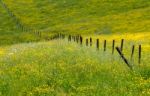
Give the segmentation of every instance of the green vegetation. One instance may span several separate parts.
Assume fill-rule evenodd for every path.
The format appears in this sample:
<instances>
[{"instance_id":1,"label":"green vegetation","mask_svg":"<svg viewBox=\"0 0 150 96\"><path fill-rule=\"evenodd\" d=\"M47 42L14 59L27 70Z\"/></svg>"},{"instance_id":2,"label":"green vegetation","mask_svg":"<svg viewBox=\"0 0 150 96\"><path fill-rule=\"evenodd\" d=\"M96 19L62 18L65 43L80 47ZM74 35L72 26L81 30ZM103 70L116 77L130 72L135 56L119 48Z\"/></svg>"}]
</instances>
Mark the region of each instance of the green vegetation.
<instances>
[{"instance_id":1,"label":"green vegetation","mask_svg":"<svg viewBox=\"0 0 150 96\"><path fill-rule=\"evenodd\" d=\"M3 0L8 6L20 19L26 26L40 30L51 32L53 32L77 33L84 34L104 31L106 30L110 30L110 32L116 32L120 33L125 32L137 32L150 31L149 27L150 27L149 21L150 1L146 0L119 0L115 1L109 0L88 0L90 1L84 0L55 0L57 1L51 0L47 1L33 0L28 0L28 2L24 0L20 1L21 0L15 0L15 4L13 0Z\"/></svg>"},{"instance_id":2,"label":"green vegetation","mask_svg":"<svg viewBox=\"0 0 150 96\"><path fill-rule=\"evenodd\" d=\"M103 39L108 38L107 47L107 51L103 53L103 46L101 46L98 52L95 47L95 42L93 47L85 47L85 41L82 47L79 44L67 42L67 40L56 40L48 42L33 43L27 44L20 44L14 45L10 47L1 47L1 51L0 68L1 68L0 72L1 80L0 87L0 91L2 96L23 96L21 95L30 96L90 96L110 96L108 95L115 96L134 96L132 95L141 96L146 96L150 95L149 84L150 84L149 64L150 61L148 52L150 48L149 43L149 35L143 35L140 33L134 36L135 34L129 35L128 33L129 38L125 38L125 44L123 52L133 66L133 71L130 70L122 60L116 51L114 55L111 54L111 41L113 37L117 41L115 46L120 46L120 38L126 37L126 35L105 35L98 37L94 38L100 38L100 45L102 44ZM137 45L142 42L142 61L140 65L138 63L138 53ZM135 52L133 60L130 60L131 48L131 43L136 44ZM129 37L135 36L133 39ZM141 41L137 40L141 37Z\"/></svg>"},{"instance_id":3,"label":"green vegetation","mask_svg":"<svg viewBox=\"0 0 150 96\"><path fill-rule=\"evenodd\" d=\"M23 0L2 0L20 21L24 26L24 27L32 30L26 37L25 33L26 35L28 33L24 32L20 34L21 31L17 31L17 29L15 29L14 30L15 25L8 16L6 12L0 18L4 25L0 25L1 29L2 27L4 29L0 31L0 34L4 34L3 30L7 30L6 28L10 27L9 29L12 35L13 36L7 36L11 42L14 38L18 41L16 42L21 42L25 40L32 41L30 37L35 38L32 40L33 42L36 38L33 36L29 36L28 40L28 35L34 32L34 30L38 30L41 31L44 36L48 34L55 33L59 33L61 32L67 34L89 34L94 33L99 34L104 33L102 34L113 33L144 32L149 32L150 30L150 20L149 13L150 9L149 4L150 6L150 1L148 0L94 0L54 0L43 1L39 0L27 0L29 1ZM16 38L20 36L21 40ZM4 13L4 9L0 8L3 12ZM16 37L14 33L18 34L17 37ZM8 42L8 39L4 40ZM5 36L1 37L2 38Z\"/></svg>"},{"instance_id":4,"label":"green vegetation","mask_svg":"<svg viewBox=\"0 0 150 96\"><path fill-rule=\"evenodd\" d=\"M150 96L150 67L149 63L150 61L149 57L150 43L150 18L149 14L150 10L150 0L0 0L0 76L0 96ZM84 37L82 46L72 42L68 42L66 37L64 40L53 40L45 42L44 39L58 33L71 34L80 34ZM113 55L111 54L112 40L116 40L116 46L120 46L120 41L123 37L125 39L125 43L123 53L129 62L133 67L133 71L130 70L120 57L116 51ZM140 66L138 63L138 45L142 43L142 60ZM93 37L93 46L89 47L85 46L85 38ZM100 39L100 51L96 50L95 46L97 37ZM133 58L131 61L131 48L134 43L135 47L135 53ZM103 53L103 41L107 39L107 51ZM41 37L36 33L41 31ZM13 16L9 15L12 11ZM15 44L17 43L24 43L22 44ZM4 3L7 8L3 5Z\"/></svg>"},{"instance_id":5,"label":"green vegetation","mask_svg":"<svg viewBox=\"0 0 150 96\"><path fill-rule=\"evenodd\" d=\"M1 4L3 4L0 0L0 11L1 9L0 18L0 22L1 20L0 27L0 45L15 44L15 43L26 42L36 41L40 39L32 33L34 32L30 33L32 32L27 32L26 30L26 32L19 26L18 25L16 19L12 17L9 11Z\"/></svg>"},{"instance_id":6,"label":"green vegetation","mask_svg":"<svg viewBox=\"0 0 150 96\"><path fill-rule=\"evenodd\" d=\"M95 95L100 96L100 95L105 96L111 95L112 96L122 96L127 95L131 96L135 95L138 96L144 94L149 94L149 88L147 84L149 84L149 79L143 79L140 74L135 72L131 72L127 67L120 59L118 55L113 56L109 53L103 53L102 50L98 52L92 48L84 47L80 47L79 45L72 43L70 44L66 42L58 41L53 41L49 43L27 44L15 45L9 48L6 48L5 53L2 57L1 62L3 62L1 65L1 95L4 96L12 95L15 96L21 95L32 96L47 96L52 95L50 96L56 95L61 96L65 95L69 96L71 95L76 96L80 95L85 96L91 96Z\"/></svg>"}]
</instances>

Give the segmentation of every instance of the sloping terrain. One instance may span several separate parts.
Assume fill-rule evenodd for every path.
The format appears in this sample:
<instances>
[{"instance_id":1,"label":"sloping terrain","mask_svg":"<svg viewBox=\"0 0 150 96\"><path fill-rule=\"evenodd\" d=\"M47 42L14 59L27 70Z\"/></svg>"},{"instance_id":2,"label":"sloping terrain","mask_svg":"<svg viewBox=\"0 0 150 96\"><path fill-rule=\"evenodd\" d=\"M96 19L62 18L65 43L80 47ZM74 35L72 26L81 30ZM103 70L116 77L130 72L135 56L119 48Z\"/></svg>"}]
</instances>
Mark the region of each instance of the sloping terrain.
<instances>
[{"instance_id":1,"label":"sloping terrain","mask_svg":"<svg viewBox=\"0 0 150 96\"><path fill-rule=\"evenodd\" d=\"M7 11L1 3L0 9L1 11L0 18L1 22L0 27L0 38L1 42L0 43L1 45L6 44L13 44L21 42L38 41L40 38L33 34L36 31L41 31L43 36L43 37L49 34L53 34L63 32L61 33L70 34L100 34L121 33L125 33L146 32L150 32L150 18L149 14L150 10L149 4L150 6L150 1L148 0L119 0L115 1L107 0L70 0L59 0L55 1L51 0L47 1L35 0L27 0L29 1L23 0L1 0L13 14L18 21L15 21L10 15L8 11L8 9ZM23 26L18 26L18 22Z\"/></svg>"},{"instance_id":2,"label":"sloping terrain","mask_svg":"<svg viewBox=\"0 0 150 96\"><path fill-rule=\"evenodd\" d=\"M20 32L22 31L17 28L15 23L10 17L6 11L5 9L4 11L4 9L1 5L0 3L0 23L1 21L0 26L0 45L3 44L7 43L10 39L11 41L13 37L14 38L19 34L17 33L22 33ZM10 42L11 43L14 41Z\"/></svg>"},{"instance_id":3,"label":"sloping terrain","mask_svg":"<svg viewBox=\"0 0 150 96\"><path fill-rule=\"evenodd\" d=\"M150 46L150 0L1 0L5 6L0 4L0 75L0 96L150 96L150 58L149 54ZM45 36L51 36L52 34L61 33L68 34L82 34L83 38L82 45L72 41L68 43L68 38L52 40L45 42L43 38ZM112 40L116 41L114 47L120 47L121 38L125 40L122 53L132 67L132 71L120 57L115 49L112 55ZM86 46L85 39L89 38L92 37L93 42L92 46ZM139 65L139 45L142 45L141 57L141 61ZM99 39L99 50L96 49L96 39ZM107 40L106 50L104 53L104 40ZM132 45L135 45L134 53L131 59L131 52L133 52ZM38 37L36 32L41 32L42 37ZM39 42L33 42L31 41L41 41ZM13 14L9 15L11 11ZM23 43L21 44L15 44L16 43ZM7 45L8 44L13 44L15 45ZM8 46L1 46L2 45L6 45ZM7 8L3 7L7 6Z\"/></svg>"},{"instance_id":4,"label":"sloping terrain","mask_svg":"<svg viewBox=\"0 0 150 96\"><path fill-rule=\"evenodd\" d=\"M34 32L29 32L21 27L20 22L19 20L16 20L17 18L10 9L6 8L8 6L3 5L3 2L0 1L0 23L1 21L0 26L0 45L14 44L22 42L37 41L39 38L32 33Z\"/></svg>"},{"instance_id":5,"label":"sloping terrain","mask_svg":"<svg viewBox=\"0 0 150 96\"><path fill-rule=\"evenodd\" d=\"M46 32L58 33L59 32L70 33L74 33L74 34L78 33L82 34L82 33L86 34L91 33L110 33L135 32L149 32L150 30L150 18L149 14L150 10L150 1L148 0L95 0L55 0L57 1L51 0L44 1L38 0L27 0L29 1L23 0L3 0L14 13L27 27L39 30Z\"/></svg>"}]
</instances>

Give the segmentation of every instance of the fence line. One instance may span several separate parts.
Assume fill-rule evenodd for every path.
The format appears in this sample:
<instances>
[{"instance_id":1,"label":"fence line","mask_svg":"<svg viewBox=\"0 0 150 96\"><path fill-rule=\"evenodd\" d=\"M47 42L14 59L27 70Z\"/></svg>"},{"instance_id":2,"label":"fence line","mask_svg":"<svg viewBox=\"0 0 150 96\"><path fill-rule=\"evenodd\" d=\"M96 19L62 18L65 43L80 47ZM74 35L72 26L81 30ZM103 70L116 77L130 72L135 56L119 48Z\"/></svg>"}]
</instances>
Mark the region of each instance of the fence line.
<instances>
[{"instance_id":1,"label":"fence line","mask_svg":"<svg viewBox=\"0 0 150 96\"><path fill-rule=\"evenodd\" d=\"M15 22L17 27L19 28L23 31L31 31L35 33L35 35L41 38L42 38L42 31L38 30L34 30L26 27L25 26L14 14L7 6L2 0L0 0L0 2L3 7L7 12L9 15L13 20ZM128 66L128 68L129 66L131 70L132 68L132 67L124 56L122 52L123 51L124 43L124 39L121 39L121 45L119 50L119 47L116 47L117 52L118 52L124 61ZM79 43L79 41L81 46L83 43L83 37L80 35L72 36L74 35L70 35L68 36L68 40L69 42L73 41ZM43 39L47 40L62 39L63 39L67 36L64 34L59 33L57 34L56 34L52 36L48 37L50 36L47 36ZM141 45L139 45L138 54L138 62L140 65L141 61L141 57L142 49ZM88 45L92 46L93 40L91 36L89 40L87 38L86 41L86 46L88 46ZM115 40L113 40L112 45L112 54L114 54L115 44ZM132 60L134 53L135 47L134 45L132 47L131 58ZM96 47L98 51L99 49L99 39L96 39ZM108 41L104 40L104 51L106 51L107 42Z\"/></svg>"}]
</instances>

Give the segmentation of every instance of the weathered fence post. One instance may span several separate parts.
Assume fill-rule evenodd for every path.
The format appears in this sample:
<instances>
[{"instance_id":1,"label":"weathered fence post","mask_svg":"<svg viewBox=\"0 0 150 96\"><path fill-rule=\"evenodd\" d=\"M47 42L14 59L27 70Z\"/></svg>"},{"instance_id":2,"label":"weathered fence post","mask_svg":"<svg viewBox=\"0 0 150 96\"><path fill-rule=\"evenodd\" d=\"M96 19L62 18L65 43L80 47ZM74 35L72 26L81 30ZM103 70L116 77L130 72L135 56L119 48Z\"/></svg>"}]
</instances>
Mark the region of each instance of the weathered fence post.
<instances>
[{"instance_id":1,"label":"weathered fence post","mask_svg":"<svg viewBox=\"0 0 150 96\"><path fill-rule=\"evenodd\" d=\"M113 40L112 47L112 54L114 54L115 44L115 40Z\"/></svg>"},{"instance_id":2,"label":"weathered fence post","mask_svg":"<svg viewBox=\"0 0 150 96\"><path fill-rule=\"evenodd\" d=\"M116 47L116 49L121 57L130 69L132 70L132 66L130 65L128 61L123 54L119 47Z\"/></svg>"},{"instance_id":3,"label":"weathered fence post","mask_svg":"<svg viewBox=\"0 0 150 96\"><path fill-rule=\"evenodd\" d=\"M131 56L131 60L132 60L134 53L135 46L133 44L132 49Z\"/></svg>"},{"instance_id":4,"label":"weathered fence post","mask_svg":"<svg viewBox=\"0 0 150 96\"><path fill-rule=\"evenodd\" d=\"M83 39L81 35L80 38L80 43L82 46Z\"/></svg>"},{"instance_id":5,"label":"weathered fence post","mask_svg":"<svg viewBox=\"0 0 150 96\"><path fill-rule=\"evenodd\" d=\"M104 40L104 51L106 51L106 40Z\"/></svg>"},{"instance_id":6,"label":"weathered fence post","mask_svg":"<svg viewBox=\"0 0 150 96\"><path fill-rule=\"evenodd\" d=\"M86 46L88 46L88 39L86 39Z\"/></svg>"},{"instance_id":7,"label":"weathered fence post","mask_svg":"<svg viewBox=\"0 0 150 96\"><path fill-rule=\"evenodd\" d=\"M98 40L97 38L96 43L97 50L99 50L99 38Z\"/></svg>"},{"instance_id":8,"label":"weathered fence post","mask_svg":"<svg viewBox=\"0 0 150 96\"><path fill-rule=\"evenodd\" d=\"M92 38L90 36L90 46L92 46Z\"/></svg>"},{"instance_id":9,"label":"weathered fence post","mask_svg":"<svg viewBox=\"0 0 150 96\"><path fill-rule=\"evenodd\" d=\"M139 60L138 61L140 65L141 62L141 51L142 49L140 44L139 46Z\"/></svg>"},{"instance_id":10,"label":"weathered fence post","mask_svg":"<svg viewBox=\"0 0 150 96\"><path fill-rule=\"evenodd\" d=\"M123 51L124 39L122 39L121 42L121 51Z\"/></svg>"}]
</instances>

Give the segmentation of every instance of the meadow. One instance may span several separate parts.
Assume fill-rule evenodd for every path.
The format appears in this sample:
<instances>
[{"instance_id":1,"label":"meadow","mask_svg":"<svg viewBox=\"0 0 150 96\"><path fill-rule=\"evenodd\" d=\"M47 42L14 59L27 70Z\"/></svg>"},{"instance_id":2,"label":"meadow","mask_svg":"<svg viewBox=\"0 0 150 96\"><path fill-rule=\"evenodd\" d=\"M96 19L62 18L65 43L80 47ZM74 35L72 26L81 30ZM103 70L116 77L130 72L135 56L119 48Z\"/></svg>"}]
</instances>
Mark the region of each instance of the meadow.
<instances>
[{"instance_id":1,"label":"meadow","mask_svg":"<svg viewBox=\"0 0 150 96\"><path fill-rule=\"evenodd\" d=\"M135 35L133 34L127 35L121 34L123 35L103 35L98 37L92 36L101 40L100 45L101 46L99 51L95 49L94 42L92 47L83 45L78 44L74 42L68 42L67 38L63 40L56 40L44 42L34 43L17 44L15 45L3 47L0 48L1 57L0 61L1 71L0 70L1 79L1 83L0 87L2 96L24 96L22 95L29 96L110 96L108 95L115 96L134 96L132 95L141 96L145 96L150 95L149 84L150 80L149 79L150 74L149 73L149 53L150 46L148 45L150 40L147 36L149 37L150 33L144 33L148 35L143 35L140 33ZM123 52L133 66L134 69L131 71L126 65L120 57L116 50L114 55L111 54L111 42L112 38L118 42L116 46L120 46L120 39L123 38L126 40L124 47L125 47ZM142 62L139 66L138 61L138 50L136 47L136 52L134 55L134 59L130 61L131 47L132 44L142 44ZM105 53L101 45L102 41L107 38L108 42L107 50ZM84 38L88 38L88 36L84 36ZM134 36L134 38L130 38L131 35L131 37ZM125 38L127 36L129 36L128 38Z\"/></svg>"},{"instance_id":2,"label":"meadow","mask_svg":"<svg viewBox=\"0 0 150 96\"><path fill-rule=\"evenodd\" d=\"M150 48L150 18L149 14L150 10L150 0L49 0L45 1L39 0L0 0L0 77L0 96L150 96ZM122 59L115 48L114 54L112 54L112 41L115 40L115 47L120 47L121 39L125 40L122 52L127 59L129 63L133 68L133 70L130 69ZM74 36L80 34L83 38L82 44L73 41L69 42L67 37L70 35ZM48 39L59 33L65 34L66 38L49 40ZM138 46L142 45L141 63L138 62ZM90 38L91 37L93 41L92 46L86 46L85 40ZM96 39L100 40L99 50L96 49ZM136 46L132 60L131 58L132 46ZM104 53L104 40L107 40L106 50Z\"/></svg>"}]
</instances>

